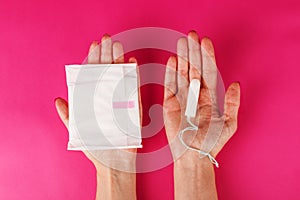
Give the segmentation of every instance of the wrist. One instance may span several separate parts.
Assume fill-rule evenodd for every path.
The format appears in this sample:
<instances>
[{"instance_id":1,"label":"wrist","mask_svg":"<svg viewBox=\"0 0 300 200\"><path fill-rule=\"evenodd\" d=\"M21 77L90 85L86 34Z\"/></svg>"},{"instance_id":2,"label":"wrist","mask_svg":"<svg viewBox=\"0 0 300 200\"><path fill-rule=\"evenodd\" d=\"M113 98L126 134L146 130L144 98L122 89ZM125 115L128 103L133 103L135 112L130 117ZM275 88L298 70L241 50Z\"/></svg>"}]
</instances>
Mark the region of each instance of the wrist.
<instances>
[{"instance_id":1,"label":"wrist","mask_svg":"<svg viewBox=\"0 0 300 200\"><path fill-rule=\"evenodd\" d=\"M174 162L174 169L179 168L185 168L191 170L205 169L209 168L213 168L213 164L212 163L207 156L198 155L200 154L198 153L193 151L187 150L183 155Z\"/></svg>"},{"instance_id":2,"label":"wrist","mask_svg":"<svg viewBox=\"0 0 300 200\"><path fill-rule=\"evenodd\" d=\"M196 157L194 154L186 152L184 155L174 162L174 182L175 198L176 200L185 199L217 199L216 191L215 180L214 168L208 157L199 158L199 153Z\"/></svg>"},{"instance_id":3,"label":"wrist","mask_svg":"<svg viewBox=\"0 0 300 200\"><path fill-rule=\"evenodd\" d=\"M119 170L112 169L103 165L97 167L97 197L96 199L130 199L136 199L136 177L135 173L131 173L119 171Z\"/></svg>"},{"instance_id":4,"label":"wrist","mask_svg":"<svg viewBox=\"0 0 300 200\"><path fill-rule=\"evenodd\" d=\"M85 152L86 156L91 160L98 172L99 171L106 169L116 169L116 171L131 172L135 172L136 170L136 154L137 148L132 148L134 149L122 149L104 150L92 152Z\"/></svg>"}]
</instances>

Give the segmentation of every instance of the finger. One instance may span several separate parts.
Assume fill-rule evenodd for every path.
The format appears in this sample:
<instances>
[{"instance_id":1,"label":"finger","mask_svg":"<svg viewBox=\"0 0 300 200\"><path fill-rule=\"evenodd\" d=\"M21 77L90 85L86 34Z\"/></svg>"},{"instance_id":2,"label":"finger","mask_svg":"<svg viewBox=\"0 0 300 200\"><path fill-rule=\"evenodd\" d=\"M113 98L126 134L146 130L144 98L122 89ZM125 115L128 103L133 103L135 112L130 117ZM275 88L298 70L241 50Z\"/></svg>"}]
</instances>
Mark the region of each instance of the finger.
<instances>
[{"instance_id":1,"label":"finger","mask_svg":"<svg viewBox=\"0 0 300 200\"><path fill-rule=\"evenodd\" d=\"M101 50L100 59L101 63L105 64L109 64L112 63L112 41L109 35L104 35L101 40Z\"/></svg>"},{"instance_id":2,"label":"finger","mask_svg":"<svg viewBox=\"0 0 300 200\"><path fill-rule=\"evenodd\" d=\"M209 88L210 90L215 91L216 91L217 81L217 68L215 60L214 48L212 43L210 39L206 37L201 40L201 46L202 66L202 76L205 82L205 86Z\"/></svg>"},{"instance_id":3,"label":"finger","mask_svg":"<svg viewBox=\"0 0 300 200\"><path fill-rule=\"evenodd\" d=\"M236 82L234 83L232 83L228 88L225 95L224 110L224 114L226 118L227 121L233 121L233 122L237 121L239 107L240 105L240 84Z\"/></svg>"},{"instance_id":4,"label":"finger","mask_svg":"<svg viewBox=\"0 0 300 200\"><path fill-rule=\"evenodd\" d=\"M189 57L189 61L190 65L189 70L189 76L190 80L195 79L201 80L201 54L199 40L198 34L194 31L190 31L188 35L188 46L189 52L188 50Z\"/></svg>"},{"instance_id":5,"label":"finger","mask_svg":"<svg viewBox=\"0 0 300 200\"><path fill-rule=\"evenodd\" d=\"M143 111L142 106L141 96L140 87L140 71L138 65L137 67L137 71L138 87L138 93L139 103L139 107L140 113L139 111L140 117L140 124L142 128ZM135 57L131 57L130 59L129 57L129 63L136 63L137 65L137 61Z\"/></svg>"},{"instance_id":6,"label":"finger","mask_svg":"<svg viewBox=\"0 0 300 200\"><path fill-rule=\"evenodd\" d=\"M213 115L219 115L219 111L217 101L217 69L213 45L210 39L206 37L201 40L201 46L202 66L202 75L203 79L202 82L204 82L203 86L207 87L208 89L211 102Z\"/></svg>"},{"instance_id":7,"label":"finger","mask_svg":"<svg viewBox=\"0 0 300 200\"><path fill-rule=\"evenodd\" d=\"M100 47L97 41L94 41L90 46L88 56L88 63L91 64L95 64L99 63L100 55Z\"/></svg>"},{"instance_id":8,"label":"finger","mask_svg":"<svg viewBox=\"0 0 300 200\"><path fill-rule=\"evenodd\" d=\"M198 104L198 108L196 117L195 121L197 126L201 125L200 121L210 121L212 118L212 108L209 97L209 93L207 88L201 88L201 91L199 97ZM204 123L202 128L204 129L205 128L207 124ZM206 131L202 132L205 133L205 132Z\"/></svg>"},{"instance_id":9,"label":"finger","mask_svg":"<svg viewBox=\"0 0 300 200\"><path fill-rule=\"evenodd\" d=\"M124 53L122 44L119 42L114 42L113 45L112 49L113 55L113 62L116 63L124 63Z\"/></svg>"},{"instance_id":10,"label":"finger","mask_svg":"<svg viewBox=\"0 0 300 200\"><path fill-rule=\"evenodd\" d=\"M178 90L185 89L185 91L189 84L188 81L188 43L186 38L180 38L177 43L177 52L178 68L177 72L178 72L177 76Z\"/></svg>"},{"instance_id":11,"label":"finger","mask_svg":"<svg viewBox=\"0 0 300 200\"><path fill-rule=\"evenodd\" d=\"M137 61L135 57L131 57L130 59L129 57L129 63L137 63Z\"/></svg>"},{"instance_id":12,"label":"finger","mask_svg":"<svg viewBox=\"0 0 300 200\"><path fill-rule=\"evenodd\" d=\"M69 122L68 106L68 102L65 100L61 98L57 98L56 100L55 98L55 103L56 109L60 118L66 127L68 128Z\"/></svg>"},{"instance_id":13,"label":"finger","mask_svg":"<svg viewBox=\"0 0 300 200\"><path fill-rule=\"evenodd\" d=\"M172 56L168 59L168 61L166 67L165 77L164 86L165 84L164 96L164 100L166 100L172 97L176 94L177 87L176 78L176 63L177 65L176 57Z\"/></svg>"}]
</instances>

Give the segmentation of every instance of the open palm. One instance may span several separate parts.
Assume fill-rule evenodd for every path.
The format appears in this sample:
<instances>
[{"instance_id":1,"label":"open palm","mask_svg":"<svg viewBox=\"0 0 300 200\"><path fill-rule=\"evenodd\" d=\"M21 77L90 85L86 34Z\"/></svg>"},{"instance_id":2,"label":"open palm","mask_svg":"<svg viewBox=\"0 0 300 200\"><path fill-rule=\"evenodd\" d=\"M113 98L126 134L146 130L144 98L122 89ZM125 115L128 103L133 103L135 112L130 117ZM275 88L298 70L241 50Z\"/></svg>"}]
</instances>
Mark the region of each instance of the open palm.
<instances>
[{"instance_id":1,"label":"open palm","mask_svg":"<svg viewBox=\"0 0 300 200\"><path fill-rule=\"evenodd\" d=\"M213 45L210 39L204 38L200 41L197 34L193 31L189 33L187 38L179 38L177 45L177 57L171 56L167 62L165 80L164 107L164 117L165 127L169 143L174 140L180 130L188 126L185 115L184 116L189 83L193 79L197 79L201 81L200 98L199 96L197 114L193 122L199 126L196 134L189 133L185 134L185 141L195 148L199 149L202 144L210 126L218 128L221 127L221 134L216 144L210 153L214 158L226 143L230 139L237 129L237 118L240 101L240 88L239 83L232 83L227 90L225 96L224 111L221 115L217 101L217 69ZM198 156L196 152L188 151L184 153L190 156ZM171 150L174 156L177 147L171 146Z\"/></svg>"}]
</instances>

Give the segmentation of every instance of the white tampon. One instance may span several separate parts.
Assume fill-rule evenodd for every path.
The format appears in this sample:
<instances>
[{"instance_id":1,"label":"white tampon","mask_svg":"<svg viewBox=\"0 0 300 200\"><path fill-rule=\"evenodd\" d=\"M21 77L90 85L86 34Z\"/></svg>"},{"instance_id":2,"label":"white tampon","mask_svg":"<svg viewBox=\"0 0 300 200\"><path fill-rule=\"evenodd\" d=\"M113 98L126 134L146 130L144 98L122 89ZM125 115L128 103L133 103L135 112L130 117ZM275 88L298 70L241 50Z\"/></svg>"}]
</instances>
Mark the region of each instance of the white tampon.
<instances>
[{"instance_id":1,"label":"white tampon","mask_svg":"<svg viewBox=\"0 0 300 200\"><path fill-rule=\"evenodd\" d=\"M192 117L193 119L196 115L197 108L199 95L200 91L200 80L196 79L194 79L190 82L188 94L187 103L185 114L188 117Z\"/></svg>"}]
</instances>

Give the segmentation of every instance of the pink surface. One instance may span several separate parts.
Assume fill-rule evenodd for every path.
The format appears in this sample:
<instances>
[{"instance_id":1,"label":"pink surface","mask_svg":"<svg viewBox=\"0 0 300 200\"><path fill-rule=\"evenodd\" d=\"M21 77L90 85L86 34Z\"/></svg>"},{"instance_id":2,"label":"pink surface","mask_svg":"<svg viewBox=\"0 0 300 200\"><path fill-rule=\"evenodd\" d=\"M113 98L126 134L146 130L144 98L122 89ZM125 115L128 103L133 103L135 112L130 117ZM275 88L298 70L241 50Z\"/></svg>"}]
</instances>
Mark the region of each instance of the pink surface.
<instances>
[{"instance_id":1,"label":"pink surface","mask_svg":"<svg viewBox=\"0 0 300 200\"><path fill-rule=\"evenodd\" d=\"M88 1L68 0L47 2L34 0L23 1L9 0L0 2L0 114L0 199L93 199L95 194L95 172L91 163L79 152L67 152L68 133L56 114L53 101L56 96L67 97L67 88L65 83L64 64L71 63L79 63L85 58L89 44L92 40L99 39L106 31L112 35L132 28L150 26L164 27L186 33L191 29L197 30L200 36L208 35L213 40L216 49L218 66L226 86L233 81L240 81L242 90L241 106L239 118L239 130L218 156L221 167L216 170L217 185L220 199L300 199L300 162L299 157L300 131L299 123L300 95L299 89L300 15L300 1L242 1L238 0L224 1L180 1L169 3L160 0L142 1ZM137 190L138 199L173 199L172 165L157 171L138 175ZM161 102L162 88L153 86L141 89L144 102L145 124L147 121L147 109L152 103ZM163 130L157 135L144 141L144 151L149 151L167 143ZM146 54L137 54L142 63L158 61L164 64L165 58L146 58ZM151 98L155 88L159 93L156 99Z\"/></svg>"}]
</instances>

